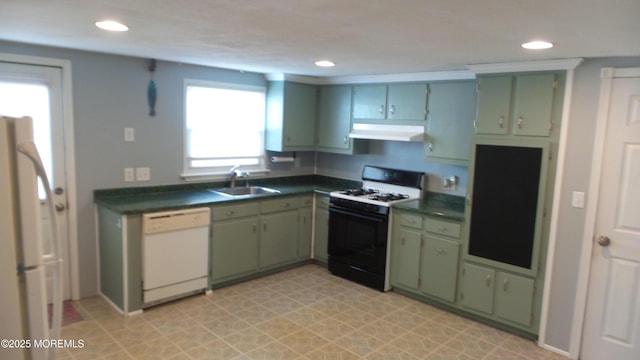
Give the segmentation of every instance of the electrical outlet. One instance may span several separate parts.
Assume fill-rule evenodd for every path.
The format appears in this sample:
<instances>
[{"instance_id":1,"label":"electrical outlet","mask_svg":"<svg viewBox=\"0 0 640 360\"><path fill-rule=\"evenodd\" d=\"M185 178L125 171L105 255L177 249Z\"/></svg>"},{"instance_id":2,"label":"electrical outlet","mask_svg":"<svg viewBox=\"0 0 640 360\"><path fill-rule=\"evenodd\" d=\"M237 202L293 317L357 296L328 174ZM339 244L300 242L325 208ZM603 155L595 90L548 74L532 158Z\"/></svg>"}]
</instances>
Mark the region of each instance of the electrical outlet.
<instances>
[{"instance_id":1,"label":"electrical outlet","mask_svg":"<svg viewBox=\"0 0 640 360\"><path fill-rule=\"evenodd\" d=\"M131 142L135 141L135 133L134 128L131 128L129 127L124 129L124 138L125 142Z\"/></svg>"},{"instance_id":2,"label":"electrical outlet","mask_svg":"<svg viewBox=\"0 0 640 360\"><path fill-rule=\"evenodd\" d=\"M458 182L458 177L456 176L450 176L443 179L443 189L452 191L456 190Z\"/></svg>"},{"instance_id":3,"label":"electrical outlet","mask_svg":"<svg viewBox=\"0 0 640 360\"><path fill-rule=\"evenodd\" d=\"M131 182L135 181L134 169L132 168L125 168L124 171L124 181L127 182Z\"/></svg>"},{"instance_id":4,"label":"electrical outlet","mask_svg":"<svg viewBox=\"0 0 640 360\"><path fill-rule=\"evenodd\" d=\"M150 168L146 167L139 167L135 169L136 175L136 181L149 181L150 179Z\"/></svg>"}]
</instances>

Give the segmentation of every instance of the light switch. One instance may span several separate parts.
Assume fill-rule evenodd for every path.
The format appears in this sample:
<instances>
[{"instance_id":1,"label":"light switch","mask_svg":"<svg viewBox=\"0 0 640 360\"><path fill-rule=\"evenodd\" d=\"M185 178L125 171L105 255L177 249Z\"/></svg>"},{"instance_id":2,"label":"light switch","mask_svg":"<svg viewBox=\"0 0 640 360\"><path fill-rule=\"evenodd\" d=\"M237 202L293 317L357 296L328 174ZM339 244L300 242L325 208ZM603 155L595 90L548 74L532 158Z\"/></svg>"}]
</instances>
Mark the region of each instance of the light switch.
<instances>
[{"instance_id":1,"label":"light switch","mask_svg":"<svg viewBox=\"0 0 640 360\"><path fill-rule=\"evenodd\" d=\"M575 191L573 192L572 193L572 207L577 208L584 208L585 204L585 193L583 192L579 192Z\"/></svg>"},{"instance_id":2,"label":"light switch","mask_svg":"<svg viewBox=\"0 0 640 360\"><path fill-rule=\"evenodd\" d=\"M135 137L134 128L125 128L124 131L124 140L127 142L131 142L135 141Z\"/></svg>"}]
</instances>

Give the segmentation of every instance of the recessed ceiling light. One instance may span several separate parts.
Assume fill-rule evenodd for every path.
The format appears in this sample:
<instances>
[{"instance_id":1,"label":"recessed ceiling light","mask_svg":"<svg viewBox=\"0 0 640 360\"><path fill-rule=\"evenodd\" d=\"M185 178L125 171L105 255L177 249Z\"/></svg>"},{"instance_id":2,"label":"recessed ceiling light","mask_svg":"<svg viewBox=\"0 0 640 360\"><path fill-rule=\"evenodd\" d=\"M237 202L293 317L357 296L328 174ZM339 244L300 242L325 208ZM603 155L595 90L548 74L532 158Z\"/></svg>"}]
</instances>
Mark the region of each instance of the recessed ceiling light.
<instances>
[{"instance_id":1,"label":"recessed ceiling light","mask_svg":"<svg viewBox=\"0 0 640 360\"><path fill-rule=\"evenodd\" d=\"M521 44L522 47L526 49L535 50L548 49L553 47L554 46L551 42L536 40L537 41L532 41Z\"/></svg>"},{"instance_id":2,"label":"recessed ceiling light","mask_svg":"<svg viewBox=\"0 0 640 360\"><path fill-rule=\"evenodd\" d=\"M105 21L99 21L95 23L96 26L104 30L117 32L121 32L128 31L129 28L125 25L115 21L107 20Z\"/></svg>"},{"instance_id":3,"label":"recessed ceiling light","mask_svg":"<svg viewBox=\"0 0 640 360\"><path fill-rule=\"evenodd\" d=\"M331 67L335 66L335 63L333 61L327 60L320 60L315 62L315 65L321 67Z\"/></svg>"}]
</instances>

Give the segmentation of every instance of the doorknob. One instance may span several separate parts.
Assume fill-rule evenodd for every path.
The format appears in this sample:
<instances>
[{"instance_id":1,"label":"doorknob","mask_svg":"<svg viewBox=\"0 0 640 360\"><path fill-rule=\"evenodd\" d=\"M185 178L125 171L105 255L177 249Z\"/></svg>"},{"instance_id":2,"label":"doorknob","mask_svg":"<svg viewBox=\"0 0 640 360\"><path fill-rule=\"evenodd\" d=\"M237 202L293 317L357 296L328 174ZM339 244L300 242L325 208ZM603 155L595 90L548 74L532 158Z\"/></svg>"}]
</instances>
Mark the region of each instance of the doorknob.
<instances>
[{"instance_id":1,"label":"doorknob","mask_svg":"<svg viewBox=\"0 0 640 360\"><path fill-rule=\"evenodd\" d=\"M599 237L597 241L600 246L605 247L609 246L611 242L610 238L604 235L603 235Z\"/></svg>"},{"instance_id":2,"label":"doorknob","mask_svg":"<svg viewBox=\"0 0 640 360\"><path fill-rule=\"evenodd\" d=\"M60 195L64 193L64 189L61 187L57 187L54 189L54 193L58 195Z\"/></svg>"},{"instance_id":3,"label":"doorknob","mask_svg":"<svg viewBox=\"0 0 640 360\"><path fill-rule=\"evenodd\" d=\"M57 202L55 205L55 207L56 211L60 212L64 210L65 209L65 205L62 203L61 202Z\"/></svg>"}]
</instances>

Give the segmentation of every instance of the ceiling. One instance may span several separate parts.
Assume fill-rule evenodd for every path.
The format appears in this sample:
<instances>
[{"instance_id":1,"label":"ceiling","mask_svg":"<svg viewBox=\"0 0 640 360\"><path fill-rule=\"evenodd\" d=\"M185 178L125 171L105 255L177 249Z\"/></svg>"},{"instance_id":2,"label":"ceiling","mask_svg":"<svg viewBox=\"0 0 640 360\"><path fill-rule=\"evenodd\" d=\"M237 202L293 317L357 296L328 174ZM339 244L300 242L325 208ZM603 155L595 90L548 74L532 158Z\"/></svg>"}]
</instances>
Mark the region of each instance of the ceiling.
<instances>
[{"instance_id":1,"label":"ceiling","mask_svg":"<svg viewBox=\"0 0 640 360\"><path fill-rule=\"evenodd\" d=\"M391 74L464 69L466 64L473 64L582 57L640 56L640 1L634 0L278 0L0 0L0 39L5 40L149 58L264 73L328 76ZM95 27L93 22L106 19L118 20L131 27L127 33L109 33ZM554 43L555 48L536 52L520 48L520 43L535 39L545 39ZM332 59L337 65L332 68L317 68L313 62L319 59Z\"/></svg>"}]
</instances>

